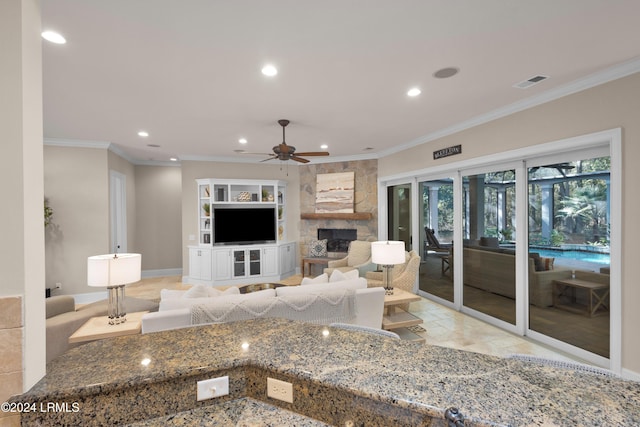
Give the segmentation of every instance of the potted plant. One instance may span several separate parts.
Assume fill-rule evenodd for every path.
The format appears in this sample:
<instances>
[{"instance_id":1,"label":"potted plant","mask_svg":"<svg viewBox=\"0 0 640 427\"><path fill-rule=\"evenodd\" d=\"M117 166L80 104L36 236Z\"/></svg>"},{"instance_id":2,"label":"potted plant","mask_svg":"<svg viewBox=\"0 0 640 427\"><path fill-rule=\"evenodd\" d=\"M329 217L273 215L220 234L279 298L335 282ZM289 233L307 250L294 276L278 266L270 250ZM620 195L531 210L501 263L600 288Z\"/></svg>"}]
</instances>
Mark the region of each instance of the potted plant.
<instances>
[{"instance_id":1,"label":"potted plant","mask_svg":"<svg viewBox=\"0 0 640 427\"><path fill-rule=\"evenodd\" d=\"M205 213L205 216L210 216L210 204L208 203L204 203L203 205L203 209Z\"/></svg>"},{"instance_id":2,"label":"potted plant","mask_svg":"<svg viewBox=\"0 0 640 427\"><path fill-rule=\"evenodd\" d=\"M49 206L49 202L47 198L45 198L44 201L44 223L45 227L46 227L51 224L51 219L53 215L53 211L51 207Z\"/></svg>"}]
</instances>

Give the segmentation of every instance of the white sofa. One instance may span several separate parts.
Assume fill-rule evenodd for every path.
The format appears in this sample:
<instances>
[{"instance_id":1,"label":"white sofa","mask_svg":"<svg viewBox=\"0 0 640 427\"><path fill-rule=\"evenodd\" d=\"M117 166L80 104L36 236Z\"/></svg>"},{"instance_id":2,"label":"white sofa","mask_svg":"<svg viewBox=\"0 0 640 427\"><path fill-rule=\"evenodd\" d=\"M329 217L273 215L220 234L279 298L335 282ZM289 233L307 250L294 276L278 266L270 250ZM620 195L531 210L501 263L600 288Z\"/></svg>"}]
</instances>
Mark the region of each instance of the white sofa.
<instances>
[{"instance_id":1,"label":"white sofa","mask_svg":"<svg viewBox=\"0 0 640 427\"><path fill-rule=\"evenodd\" d=\"M287 286L239 295L237 288L230 288L223 293L210 287L209 296L204 296L201 292L207 292L199 288L200 296L195 293L187 296L186 291L162 291L159 311L145 314L142 319L142 333L147 333L192 326L192 307L206 305L216 305L218 308L227 304L231 307L243 301L256 301L283 297L285 299L300 295L328 295L340 290L352 290L354 294L355 310L354 317L344 323L374 328L381 328L384 305L384 289L380 287L376 288L367 288L367 281L363 277L327 283L312 283L299 286ZM309 309L310 317L313 310Z\"/></svg>"}]
</instances>

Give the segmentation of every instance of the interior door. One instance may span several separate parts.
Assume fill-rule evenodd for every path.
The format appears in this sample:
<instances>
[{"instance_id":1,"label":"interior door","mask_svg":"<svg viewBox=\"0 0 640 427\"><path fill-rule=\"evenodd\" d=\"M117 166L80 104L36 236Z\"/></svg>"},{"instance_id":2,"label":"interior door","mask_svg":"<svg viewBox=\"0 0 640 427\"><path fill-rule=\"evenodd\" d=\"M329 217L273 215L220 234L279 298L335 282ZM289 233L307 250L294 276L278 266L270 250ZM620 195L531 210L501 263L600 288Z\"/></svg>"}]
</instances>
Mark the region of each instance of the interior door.
<instances>
[{"instance_id":1,"label":"interior door","mask_svg":"<svg viewBox=\"0 0 640 427\"><path fill-rule=\"evenodd\" d=\"M405 249L408 251L412 250L411 231L411 184L402 184L387 187L388 197L388 213L387 217L388 221L387 228L387 232L388 240L401 241L405 242Z\"/></svg>"}]
</instances>

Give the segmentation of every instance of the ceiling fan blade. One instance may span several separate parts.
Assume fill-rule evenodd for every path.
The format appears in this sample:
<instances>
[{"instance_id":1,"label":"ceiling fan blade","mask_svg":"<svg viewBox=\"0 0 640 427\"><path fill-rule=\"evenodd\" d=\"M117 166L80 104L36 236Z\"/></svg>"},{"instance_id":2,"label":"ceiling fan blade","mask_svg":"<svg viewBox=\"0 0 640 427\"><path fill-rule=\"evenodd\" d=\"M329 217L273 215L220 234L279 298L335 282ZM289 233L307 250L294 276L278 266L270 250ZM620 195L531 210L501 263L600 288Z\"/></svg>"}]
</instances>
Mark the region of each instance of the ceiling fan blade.
<instances>
[{"instance_id":1,"label":"ceiling fan blade","mask_svg":"<svg viewBox=\"0 0 640 427\"><path fill-rule=\"evenodd\" d=\"M296 152L295 154L299 156L327 156L331 155L327 152L323 152L325 151L321 152Z\"/></svg>"},{"instance_id":2,"label":"ceiling fan blade","mask_svg":"<svg viewBox=\"0 0 640 427\"><path fill-rule=\"evenodd\" d=\"M290 159L301 163L309 163L309 160L299 157L297 155L294 155L290 156Z\"/></svg>"},{"instance_id":3,"label":"ceiling fan blade","mask_svg":"<svg viewBox=\"0 0 640 427\"><path fill-rule=\"evenodd\" d=\"M272 153L268 153L250 152L240 152L239 154L259 155L264 156L274 156L274 154Z\"/></svg>"},{"instance_id":4,"label":"ceiling fan blade","mask_svg":"<svg viewBox=\"0 0 640 427\"><path fill-rule=\"evenodd\" d=\"M260 161L261 162L265 162L271 160L279 158L277 156L273 156L268 158L267 158Z\"/></svg>"}]
</instances>

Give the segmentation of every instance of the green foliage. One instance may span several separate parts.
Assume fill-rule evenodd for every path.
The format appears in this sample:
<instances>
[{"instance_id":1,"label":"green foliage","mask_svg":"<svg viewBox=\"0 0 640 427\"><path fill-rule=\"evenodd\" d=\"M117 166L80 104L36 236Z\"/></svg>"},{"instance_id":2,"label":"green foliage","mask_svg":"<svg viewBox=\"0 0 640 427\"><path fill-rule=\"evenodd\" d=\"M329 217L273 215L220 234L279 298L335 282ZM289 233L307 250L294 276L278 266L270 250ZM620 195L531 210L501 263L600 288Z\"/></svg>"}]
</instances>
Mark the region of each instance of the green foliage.
<instances>
[{"instance_id":1,"label":"green foliage","mask_svg":"<svg viewBox=\"0 0 640 427\"><path fill-rule=\"evenodd\" d=\"M44 201L44 226L46 227L50 225L51 223L51 219L53 215L53 209L49 206L49 202L47 198L45 198Z\"/></svg>"},{"instance_id":2,"label":"green foliage","mask_svg":"<svg viewBox=\"0 0 640 427\"><path fill-rule=\"evenodd\" d=\"M558 230L554 229L551 233L550 242L552 246L561 246L564 242L564 235L560 232Z\"/></svg>"}]
</instances>

